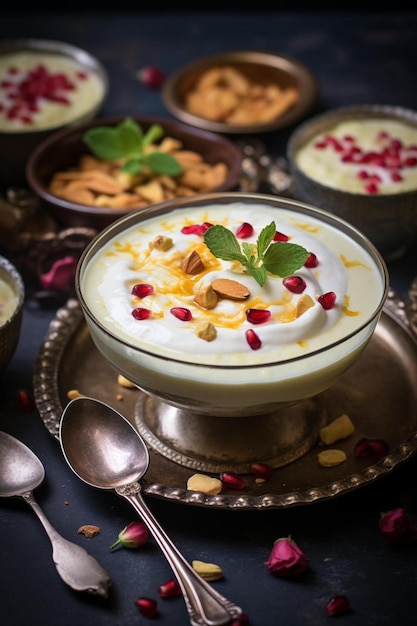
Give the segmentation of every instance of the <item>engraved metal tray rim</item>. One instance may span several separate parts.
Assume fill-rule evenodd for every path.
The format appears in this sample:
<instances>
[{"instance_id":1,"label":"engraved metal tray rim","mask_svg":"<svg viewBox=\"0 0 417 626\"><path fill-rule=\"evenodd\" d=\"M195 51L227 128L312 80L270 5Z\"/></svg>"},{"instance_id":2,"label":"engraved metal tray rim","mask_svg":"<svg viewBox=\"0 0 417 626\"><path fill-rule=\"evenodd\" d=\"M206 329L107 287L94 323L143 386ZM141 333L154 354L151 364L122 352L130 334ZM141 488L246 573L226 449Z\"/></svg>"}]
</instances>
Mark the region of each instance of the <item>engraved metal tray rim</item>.
<instances>
[{"instance_id":1,"label":"engraved metal tray rim","mask_svg":"<svg viewBox=\"0 0 417 626\"><path fill-rule=\"evenodd\" d=\"M257 493L256 485L250 492L221 493L217 495L210 495L186 490L186 475L178 476L178 485L169 485L160 480L158 473L159 464L168 464L170 473L183 472L185 468L165 459L150 449L150 468L156 476L152 479L143 480L143 493L159 498L189 505L213 508L240 510L273 509L304 505L334 498L370 483L389 474L394 469L410 458L417 451L417 426L408 435L404 441L393 447L389 454L381 460L347 474L334 477L329 473L329 481L317 486L294 488L287 492L279 493L271 486L270 492ZM35 365L33 378L35 402L41 417L47 429L54 438L59 439L59 422L63 407L61 401L63 397L61 369L72 337L85 322L78 300L70 298L65 305L58 310L55 317L51 322L45 338L40 348ZM410 342L416 342L415 332L417 328L417 278L411 287L408 301L404 302L395 291L391 289L382 314L393 320L402 333L409 334ZM136 389L134 393L143 393Z\"/></svg>"}]
</instances>

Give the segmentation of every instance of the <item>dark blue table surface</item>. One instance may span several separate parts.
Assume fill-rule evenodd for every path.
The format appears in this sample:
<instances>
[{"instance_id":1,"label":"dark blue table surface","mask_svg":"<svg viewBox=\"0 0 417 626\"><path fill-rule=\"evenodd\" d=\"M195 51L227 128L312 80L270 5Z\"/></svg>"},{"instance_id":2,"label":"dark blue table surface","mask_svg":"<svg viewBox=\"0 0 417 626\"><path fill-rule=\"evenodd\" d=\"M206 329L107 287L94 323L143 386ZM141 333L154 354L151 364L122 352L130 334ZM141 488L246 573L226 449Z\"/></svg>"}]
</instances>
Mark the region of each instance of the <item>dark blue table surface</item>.
<instances>
[{"instance_id":1,"label":"dark blue table surface","mask_svg":"<svg viewBox=\"0 0 417 626\"><path fill-rule=\"evenodd\" d=\"M326 626L333 619L350 626L416 625L417 619L417 542L406 546L388 546L378 531L379 513L403 506L417 524L417 460L413 458L387 476L367 486L325 502L300 507L261 511L212 510L148 498L148 504L188 560L198 559L220 564L226 579L215 583L220 592L242 607L253 626ZM149 90L133 78L136 69L146 65L156 65L169 73L198 56L234 49L260 49L292 55L310 66L319 78L320 94L313 113L348 104L381 103L417 108L417 12L362 13L328 12L154 12L122 12L36 13L35 4L33 13L11 12L0 15L0 38L29 37L62 40L84 48L102 60L110 75L110 93L102 115L167 114L158 91ZM0 500L0 610L4 626L132 626L150 623L133 605L137 596L157 597L157 586L172 577L169 566L153 541L140 550L122 550L111 554L108 548L122 528L137 517L131 507L112 492L100 492L78 481L64 462L58 444L46 429L37 412L19 413L15 402L18 388L31 388L35 359L57 307L35 307L28 302L24 311L22 334L14 358L0 379L0 428L19 438L32 448L45 465L46 479L35 495L54 526L66 537L86 547L110 573L114 585L109 602L95 601L71 591L55 573L48 538L30 509L20 500ZM299 579L283 579L272 576L264 566L276 538L291 535L309 558L308 572ZM405 297L417 270L414 249L403 258L389 265L391 285ZM159 602L158 624L185 625L189 623L182 599ZM324 606L335 593L348 596L352 612L337 618L327 617ZM263 137L271 153L283 154L290 129ZM85 522L101 526L101 535L89 540L76 532Z\"/></svg>"}]
</instances>

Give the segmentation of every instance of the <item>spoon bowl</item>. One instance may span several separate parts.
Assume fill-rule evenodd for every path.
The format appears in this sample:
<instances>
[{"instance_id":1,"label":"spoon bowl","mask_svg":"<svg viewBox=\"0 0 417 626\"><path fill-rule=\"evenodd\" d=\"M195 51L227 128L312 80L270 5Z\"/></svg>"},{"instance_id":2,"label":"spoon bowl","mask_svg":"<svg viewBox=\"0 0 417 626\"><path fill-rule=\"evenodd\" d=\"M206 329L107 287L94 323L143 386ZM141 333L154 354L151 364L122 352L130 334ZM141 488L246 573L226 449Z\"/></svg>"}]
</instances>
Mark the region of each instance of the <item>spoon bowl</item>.
<instances>
[{"instance_id":1,"label":"spoon bowl","mask_svg":"<svg viewBox=\"0 0 417 626\"><path fill-rule=\"evenodd\" d=\"M22 442L9 434L0 431L0 497L21 497L33 510L42 524L50 540L53 549L52 556L58 573L64 582L76 591L84 591L107 599L111 582L107 573L102 567L84 548L63 538L50 523L33 496L33 490L43 482L45 475L45 470L39 458Z\"/></svg>"},{"instance_id":2,"label":"spoon bowl","mask_svg":"<svg viewBox=\"0 0 417 626\"><path fill-rule=\"evenodd\" d=\"M62 451L69 466L78 477L89 485L102 489L114 489L118 495L126 499L143 519L171 566L181 588L191 624L195 626L219 626L229 623L241 614L242 610L213 589L190 565L158 523L142 498L140 480L147 470L149 463L149 452L143 439L126 418L110 406L96 399L81 396L70 401L62 413L59 430L59 437Z\"/></svg>"}]
</instances>

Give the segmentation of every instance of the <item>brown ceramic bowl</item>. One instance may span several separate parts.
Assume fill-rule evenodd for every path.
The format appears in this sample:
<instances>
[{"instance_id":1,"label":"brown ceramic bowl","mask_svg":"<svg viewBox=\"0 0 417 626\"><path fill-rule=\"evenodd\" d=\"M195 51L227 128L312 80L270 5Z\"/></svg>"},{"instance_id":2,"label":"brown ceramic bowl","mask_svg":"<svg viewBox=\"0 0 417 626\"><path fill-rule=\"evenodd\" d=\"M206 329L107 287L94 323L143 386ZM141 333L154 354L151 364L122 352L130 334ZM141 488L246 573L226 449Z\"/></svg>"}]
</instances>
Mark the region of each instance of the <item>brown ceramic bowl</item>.
<instances>
[{"instance_id":1,"label":"brown ceramic bowl","mask_svg":"<svg viewBox=\"0 0 417 626\"><path fill-rule=\"evenodd\" d=\"M50 213L65 226L80 226L101 229L133 210L84 205L69 201L52 194L47 188L54 173L64 171L76 165L80 156L89 152L82 136L88 129L99 126L115 126L124 120L123 116L102 119L98 118L90 123L57 133L47 139L35 149L28 162L26 173L28 182L31 188L41 199ZM242 157L241 151L229 140L216 134L189 127L176 120L160 117L132 117L145 131L153 124L160 124L164 130L164 135L181 141L184 149L198 152L206 162L212 165L222 161L228 166L228 175L223 183L211 191L229 191L234 189L238 183Z\"/></svg>"},{"instance_id":2,"label":"brown ceramic bowl","mask_svg":"<svg viewBox=\"0 0 417 626\"><path fill-rule=\"evenodd\" d=\"M169 77L164 85L162 93L165 104L169 111L177 118L193 126L216 132L228 134L248 134L269 132L290 126L298 121L306 115L316 101L318 90L318 82L311 70L298 60L286 55L256 51L233 51L218 54L198 59L182 67ZM294 86L299 92L298 100L284 112L268 122L229 123L222 121L210 120L202 116L191 113L185 106L185 98L195 86L197 82L208 70L225 66L234 68L254 83L263 85L274 84L283 89Z\"/></svg>"},{"instance_id":3,"label":"brown ceramic bowl","mask_svg":"<svg viewBox=\"0 0 417 626\"><path fill-rule=\"evenodd\" d=\"M25 291L23 280L20 274L13 264L5 257L0 256L0 282L5 284L10 289L10 293L14 300L14 305L10 310L3 321L0 318L0 373L8 365L15 351L19 339L21 326ZM7 292L0 297L2 299Z\"/></svg>"},{"instance_id":4,"label":"brown ceramic bowl","mask_svg":"<svg viewBox=\"0 0 417 626\"><path fill-rule=\"evenodd\" d=\"M343 121L356 120L381 119L381 129L383 119L394 120L404 123L415 132L417 131L417 112L397 106L370 104L344 107L330 111L307 120L294 130L289 139L287 146L287 155L294 183L294 192L297 199L320 207L352 224L370 239L388 261L400 257L417 241L417 184L415 189L396 193L380 193L373 195L343 190L321 181L314 179L297 165L297 154L300 148L315 137L324 133L331 134L336 125Z\"/></svg>"},{"instance_id":5,"label":"brown ceramic bowl","mask_svg":"<svg viewBox=\"0 0 417 626\"><path fill-rule=\"evenodd\" d=\"M28 60L28 68L15 75L14 79L19 83L26 79L28 72L39 66L40 61L53 76L62 71L51 64L61 60L74 62L85 76L91 77L91 81L99 88L90 99L83 105L74 115L67 104L55 105L54 119L50 120L37 121L39 128L32 123L8 123L5 109L0 115L0 178L0 186L17 186L25 184L25 168L28 157L38 144L57 130L85 122L95 117L101 109L108 92L108 75L101 63L89 53L65 42L37 39L14 39L0 41L0 81L7 77L11 68L15 62L15 54L26 54L33 59L32 65ZM0 87L0 103L6 96L6 89ZM37 108L42 109L49 104L44 98ZM85 89L86 82L84 77L79 79ZM65 120L60 122L60 110L65 116ZM38 55L43 55L41 61Z\"/></svg>"}]
</instances>

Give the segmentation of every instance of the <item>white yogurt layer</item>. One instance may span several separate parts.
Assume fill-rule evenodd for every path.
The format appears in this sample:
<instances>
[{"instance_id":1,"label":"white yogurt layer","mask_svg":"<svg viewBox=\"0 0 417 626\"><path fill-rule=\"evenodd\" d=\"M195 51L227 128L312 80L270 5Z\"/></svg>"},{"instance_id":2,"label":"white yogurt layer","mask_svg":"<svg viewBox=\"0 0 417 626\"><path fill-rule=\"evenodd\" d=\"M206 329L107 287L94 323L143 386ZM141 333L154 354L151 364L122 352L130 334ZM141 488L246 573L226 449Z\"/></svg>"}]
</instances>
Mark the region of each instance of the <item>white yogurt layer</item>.
<instances>
[{"instance_id":1,"label":"white yogurt layer","mask_svg":"<svg viewBox=\"0 0 417 626\"><path fill-rule=\"evenodd\" d=\"M243 365L278 362L305 355L341 340L371 319L380 304L384 288L383 278L372 257L357 243L335 228L313 217L282 208L270 207L266 204L249 205L237 202L232 204L176 210L170 213L143 221L116 236L97 252L87 266L81 280L81 291L88 307L101 325L125 342L150 352L190 362L223 365ZM255 230L252 236L239 242L255 243L262 229L274 221L277 231L289 236L289 242L298 244L317 257L317 267L303 267L294 274L304 279L306 286L301 294L293 293L284 286L282 277L269 275L263 288L236 262L219 260L211 254L200 235L181 233L182 227L206 223L222 225L234 232L244 222L251 224ZM195 291L202 285L207 285L217 278L228 278L245 285L249 291L249 297L243 301L220 299L213 310L203 309L194 302ZM193 250L198 251L205 269L196 275L186 274L181 268L182 259ZM270 320L260 324L252 324L246 317L247 309L268 310L271 314ZM209 342L197 336L196 329L207 321L214 326L218 335ZM171 238L174 245L167 251L151 249L149 244L159 235ZM132 295L132 287L137 284L152 285L153 293L142 298ZM329 292L336 294L336 305L326 311L317 299ZM173 307L183 307L192 313L192 320L182 321L170 312ZM262 345L254 351L245 336L248 329L253 329ZM308 294L313 304L297 318L297 303ZM147 319L135 319L131 312L138 307L150 312Z\"/></svg>"},{"instance_id":2,"label":"white yogurt layer","mask_svg":"<svg viewBox=\"0 0 417 626\"><path fill-rule=\"evenodd\" d=\"M33 51L34 52L18 52L0 56L0 130L4 132L20 132L46 129L68 123L85 114L97 105L103 95L104 89L103 81L96 75L69 57Z\"/></svg>"},{"instance_id":3,"label":"white yogurt layer","mask_svg":"<svg viewBox=\"0 0 417 626\"><path fill-rule=\"evenodd\" d=\"M417 127L391 119L370 119L355 119L337 124L329 130L316 136L299 149L295 157L298 167L309 177L327 186L344 191L365 194L392 194L417 189Z\"/></svg>"},{"instance_id":4,"label":"white yogurt layer","mask_svg":"<svg viewBox=\"0 0 417 626\"><path fill-rule=\"evenodd\" d=\"M15 311L18 305L18 297L9 284L0 277L0 326L2 326L11 318Z\"/></svg>"}]
</instances>

